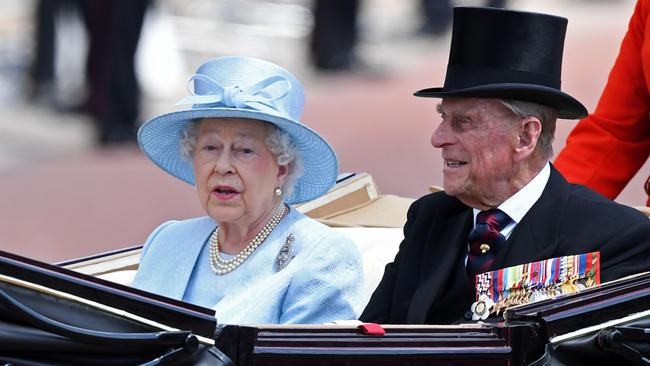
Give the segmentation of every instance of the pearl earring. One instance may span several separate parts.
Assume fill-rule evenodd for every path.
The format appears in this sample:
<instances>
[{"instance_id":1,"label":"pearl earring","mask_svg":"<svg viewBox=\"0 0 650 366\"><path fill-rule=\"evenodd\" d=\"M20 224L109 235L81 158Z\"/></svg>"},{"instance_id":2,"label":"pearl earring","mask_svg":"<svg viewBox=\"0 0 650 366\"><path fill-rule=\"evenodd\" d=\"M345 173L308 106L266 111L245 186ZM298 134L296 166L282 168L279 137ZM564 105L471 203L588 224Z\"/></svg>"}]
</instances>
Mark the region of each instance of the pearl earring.
<instances>
[{"instance_id":1,"label":"pearl earring","mask_svg":"<svg viewBox=\"0 0 650 366\"><path fill-rule=\"evenodd\" d=\"M275 189L274 192L275 196L280 196L282 195L282 191L280 187L279 187Z\"/></svg>"}]
</instances>

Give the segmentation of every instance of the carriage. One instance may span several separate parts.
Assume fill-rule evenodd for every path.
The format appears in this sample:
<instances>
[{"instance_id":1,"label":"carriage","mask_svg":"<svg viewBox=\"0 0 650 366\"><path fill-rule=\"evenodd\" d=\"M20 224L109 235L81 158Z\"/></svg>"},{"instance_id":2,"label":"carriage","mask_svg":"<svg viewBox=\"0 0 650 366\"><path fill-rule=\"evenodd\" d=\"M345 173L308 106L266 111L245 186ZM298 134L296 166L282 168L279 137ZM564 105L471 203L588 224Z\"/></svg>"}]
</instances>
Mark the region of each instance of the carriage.
<instances>
[{"instance_id":1,"label":"carriage","mask_svg":"<svg viewBox=\"0 0 650 366\"><path fill-rule=\"evenodd\" d=\"M448 325L388 325L345 323L314 325L224 325L212 310L138 290L128 286L137 267L141 246L55 264L44 263L10 253L0 252L0 361L7 365L144 365L167 364L190 365L381 365L396 364L421 365L507 365L650 364L650 272L599 285L580 292L508 308L499 321ZM363 291L368 298L380 278L384 263L391 260L401 239L401 228L410 199L379 194L370 176L362 174L348 177L318 201L309 202L298 208L351 236L364 255L365 285ZM372 213L396 212L394 217Z\"/></svg>"}]
</instances>

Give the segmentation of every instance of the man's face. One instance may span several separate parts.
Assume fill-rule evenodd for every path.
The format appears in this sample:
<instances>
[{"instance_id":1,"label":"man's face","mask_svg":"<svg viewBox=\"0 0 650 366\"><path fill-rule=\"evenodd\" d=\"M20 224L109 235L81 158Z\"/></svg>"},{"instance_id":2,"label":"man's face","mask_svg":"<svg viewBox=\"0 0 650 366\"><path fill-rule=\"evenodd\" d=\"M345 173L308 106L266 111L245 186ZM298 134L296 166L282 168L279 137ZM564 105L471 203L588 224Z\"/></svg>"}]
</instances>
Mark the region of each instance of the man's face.
<instances>
[{"instance_id":1,"label":"man's face","mask_svg":"<svg viewBox=\"0 0 650 366\"><path fill-rule=\"evenodd\" d=\"M514 157L517 140L517 116L495 99L444 98L438 108L442 121L431 137L431 142L434 147L441 148L444 161L444 188L447 194L458 197L461 201L470 206L481 209L497 206L512 194L513 182L516 178L517 168Z\"/></svg>"}]
</instances>

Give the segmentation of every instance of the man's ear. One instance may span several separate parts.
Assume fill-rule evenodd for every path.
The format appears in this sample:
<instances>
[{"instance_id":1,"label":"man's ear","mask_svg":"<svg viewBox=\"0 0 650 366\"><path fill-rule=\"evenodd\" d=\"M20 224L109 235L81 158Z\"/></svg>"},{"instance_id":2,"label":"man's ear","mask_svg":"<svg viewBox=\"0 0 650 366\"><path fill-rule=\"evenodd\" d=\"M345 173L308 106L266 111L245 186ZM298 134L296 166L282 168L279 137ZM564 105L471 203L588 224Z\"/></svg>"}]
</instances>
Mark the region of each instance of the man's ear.
<instances>
[{"instance_id":1,"label":"man's ear","mask_svg":"<svg viewBox=\"0 0 650 366\"><path fill-rule=\"evenodd\" d=\"M520 128L518 132L515 150L515 160L523 160L529 157L535 151L542 128L541 122L536 117L527 117L520 121Z\"/></svg>"}]
</instances>

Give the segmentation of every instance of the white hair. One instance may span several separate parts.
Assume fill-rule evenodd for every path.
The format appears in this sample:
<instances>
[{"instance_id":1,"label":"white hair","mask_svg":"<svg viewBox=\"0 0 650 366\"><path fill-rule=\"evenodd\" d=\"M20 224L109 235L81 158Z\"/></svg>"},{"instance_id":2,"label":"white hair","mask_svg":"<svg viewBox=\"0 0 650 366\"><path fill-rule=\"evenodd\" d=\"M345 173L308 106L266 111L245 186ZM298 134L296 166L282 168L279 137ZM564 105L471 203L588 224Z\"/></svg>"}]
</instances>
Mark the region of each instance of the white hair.
<instances>
[{"instance_id":1,"label":"white hair","mask_svg":"<svg viewBox=\"0 0 650 366\"><path fill-rule=\"evenodd\" d=\"M287 176L284 184L281 188L282 192L282 197L287 197L292 194L297 180L303 175L303 163L298 151L289 134L270 123L265 123L268 132L265 142L267 147L276 158L277 164L281 166L287 166L288 170ZM190 162L192 162L197 140L201 120L194 120L186 125L182 132L180 144L180 151L181 157Z\"/></svg>"},{"instance_id":2,"label":"white hair","mask_svg":"<svg viewBox=\"0 0 650 366\"><path fill-rule=\"evenodd\" d=\"M541 123L541 132L538 141L539 150L544 158L548 160L553 156L553 142L558 112L555 108L532 102L496 99L502 104L520 118L533 117L537 118Z\"/></svg>"}]
</instances>

